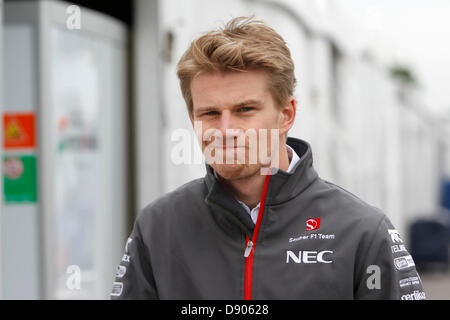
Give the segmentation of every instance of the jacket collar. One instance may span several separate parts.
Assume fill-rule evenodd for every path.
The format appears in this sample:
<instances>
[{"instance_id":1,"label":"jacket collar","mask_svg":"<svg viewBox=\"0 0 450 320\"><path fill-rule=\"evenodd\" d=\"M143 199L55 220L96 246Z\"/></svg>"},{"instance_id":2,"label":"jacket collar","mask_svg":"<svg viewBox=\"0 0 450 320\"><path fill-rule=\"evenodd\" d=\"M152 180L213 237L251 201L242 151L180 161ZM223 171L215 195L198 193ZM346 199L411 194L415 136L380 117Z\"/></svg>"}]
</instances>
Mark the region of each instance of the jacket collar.
<instances>
[{"instance_id":1,"label":"jacket collar","mask_svg":"<svg viewBox=\"0 0 450 320\"><path fill-rule=\"evenodd\" d=\"M290 173L280 170L275 174L271 176L266 198L266 206L271 206L280 204L288 201L294 198L304 191L309 185L317 179L318 175L313 166L313 160L311 147L309 143L300 139L289 137L286 143L299 155L300 159ZM214 175L214 171L210 165L206 164L206 172L205 180L208 191L205 201L207 204L225 212L231 213L235 221L247 230L252 230L254 225L250 217L243 208L232 195L217 179Z\"/></svg>"}]
</instances>

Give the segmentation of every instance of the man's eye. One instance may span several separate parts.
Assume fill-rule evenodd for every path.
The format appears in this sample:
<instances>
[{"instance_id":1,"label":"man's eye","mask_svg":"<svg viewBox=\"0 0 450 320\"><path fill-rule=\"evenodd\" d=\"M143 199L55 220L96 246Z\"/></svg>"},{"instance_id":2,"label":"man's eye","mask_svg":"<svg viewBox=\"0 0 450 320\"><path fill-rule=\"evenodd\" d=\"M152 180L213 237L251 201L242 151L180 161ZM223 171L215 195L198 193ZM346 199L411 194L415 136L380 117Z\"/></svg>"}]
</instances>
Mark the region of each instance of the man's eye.
<instances>
[{"instance_id":1,"label":"man's eye","mask_svg":"<svg viewBox=\"0 0 450 320\"><path fill-rule=\"evenodd\" d=\"M250 111L254 109L253 107L243 107L238 110L241 112L246 112Z\"/></svg>"},{"instance_id":2,"label":"man's eye","mask_svg":"<svg viewBox=\"0 0 450 320\"><path fill-rule=\"evenodd\" d=\"M211 112L207 112L202 115L208 116L212 116L220 114L216 111L209 111Z\"/></svg>"}]
</instances>

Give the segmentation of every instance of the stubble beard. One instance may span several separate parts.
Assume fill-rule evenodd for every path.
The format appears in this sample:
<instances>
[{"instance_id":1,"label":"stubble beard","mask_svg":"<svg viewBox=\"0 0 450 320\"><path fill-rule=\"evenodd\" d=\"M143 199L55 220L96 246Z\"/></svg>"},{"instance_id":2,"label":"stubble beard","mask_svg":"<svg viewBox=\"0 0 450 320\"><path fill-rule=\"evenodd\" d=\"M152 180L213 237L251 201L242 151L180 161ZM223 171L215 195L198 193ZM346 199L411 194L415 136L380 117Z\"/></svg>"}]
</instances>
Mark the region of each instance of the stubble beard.
<instances>
[{"instance_id":1,"label":"stubble beard","mask_svg":"<svg viewBox=\"0 0 450 320\"><path fill-rule=\"evenodd\" d=\"M211 164L211 166L216 172L219 176L226 180L231 181L245 179L247 179L255 175L260 175L260 170L262 166L259 164Z\"/></svg>"},{"instance_id":2,"label":"stubble beard","mask_svg":"<svg viewBox=\"0 0 450 320\"><path fill-rule=\"evenodd\" d=\"M252 149L247 146L244 150L245 150L244 162L238 162L236 153L231 153L235 156L230 157L234 160L230 163L226 163L226 157L224 154L223 162L219 163L210 163L211 166L221 178L230 181L234 181L243 179L247 179L253 176L261 174L261 169L263 166L260 162L257 153L257 149ZM249 152L254 152L257 158L257 161L250 161Z\"/></svg>"}]
</instances>

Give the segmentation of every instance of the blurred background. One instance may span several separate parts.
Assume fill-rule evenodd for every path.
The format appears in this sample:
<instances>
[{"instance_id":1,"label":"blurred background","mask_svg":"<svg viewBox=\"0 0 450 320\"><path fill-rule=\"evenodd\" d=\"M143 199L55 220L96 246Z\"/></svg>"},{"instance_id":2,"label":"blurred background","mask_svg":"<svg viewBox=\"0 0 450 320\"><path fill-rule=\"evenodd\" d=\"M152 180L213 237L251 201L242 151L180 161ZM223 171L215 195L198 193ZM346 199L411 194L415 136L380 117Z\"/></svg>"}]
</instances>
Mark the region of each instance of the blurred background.
<instances>
[{"instance_id":1,"label":"blurred background","mask_svg":"<svg viewBox=\"0 0 450 320\"><path fill-rule=\"evenodd\" d=\"M204 164L176 164L171 161L172 149L178 143L171 134L178 128L192 130L176 76L176 63L193 39L203 32L216 28L235 16L253 14L265 21L283 36L291 50L296 67L298 108L296 122L289 135L311 142L314 158L314 165L320 176L341 186L385 212L399 231L417 264L428 299L450 299L449 243L450 225L450 46L448 38L450 27L450 2L446 0L232 0L225 1L209 0L60 1L56 0L16 1L0 0L0 110L3 114L0 155L3 159L0 213L0 297L4 299L108 299L115 273L137 213L152 200L188 181L205 175Z\"/></svg>"}]
</instances>

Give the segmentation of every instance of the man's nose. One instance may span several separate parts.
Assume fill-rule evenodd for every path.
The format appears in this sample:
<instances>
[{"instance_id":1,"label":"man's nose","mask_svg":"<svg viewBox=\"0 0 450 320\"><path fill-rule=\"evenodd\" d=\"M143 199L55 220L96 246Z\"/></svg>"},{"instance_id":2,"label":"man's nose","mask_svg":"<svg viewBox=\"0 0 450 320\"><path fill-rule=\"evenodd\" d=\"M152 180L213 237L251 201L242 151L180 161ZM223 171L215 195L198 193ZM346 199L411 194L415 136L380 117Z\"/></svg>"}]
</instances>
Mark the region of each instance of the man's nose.
<instances>
[{"instance_id":1,"label":"man's nose","mask_svg":"<svg viewBox=\"0 0 450 320\"><path fill-rule=\"evenodd\" d=\"M223 137L226 137L227 131L227 129L233 129L233 122L231 116L231 114L229 110L225 110L221 112L219 127L218 129L220 130Z\"/></svg>"},{"instance_id":2,"label":"man's nose","mask_svg":"<svg viewBox=\"0 0 450 320\"><path fill-rule=\"evenodd\" d=\"M225 145L229 143L235 143L235 139L239 137L242 130L237 127L238 124L236 122L231 112L227 110L226 110L221 113L219 128L220 132L223 139L222 143Z\"/></svg>"}]
</instances>

